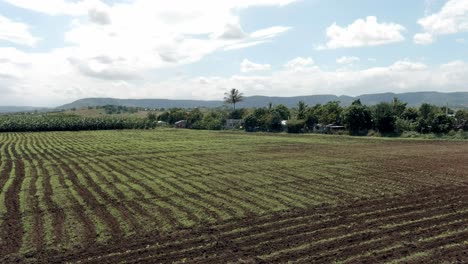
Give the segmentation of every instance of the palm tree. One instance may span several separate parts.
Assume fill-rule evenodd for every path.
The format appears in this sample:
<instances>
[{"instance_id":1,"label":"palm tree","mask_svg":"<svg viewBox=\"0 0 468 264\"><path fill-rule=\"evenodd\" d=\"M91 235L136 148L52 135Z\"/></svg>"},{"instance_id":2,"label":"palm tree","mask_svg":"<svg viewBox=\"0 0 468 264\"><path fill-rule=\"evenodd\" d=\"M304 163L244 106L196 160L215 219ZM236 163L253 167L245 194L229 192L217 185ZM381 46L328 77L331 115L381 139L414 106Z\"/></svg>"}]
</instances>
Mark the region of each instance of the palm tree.
<instances>
[{"instance_id":1,"label":"palm tree","mask_svg":"<svg viewBox=\"0 0 468 264\"><path fill-rule=\"evenodd\" d=\"M306 118L307 104L303 101L299 101L298 106L297 115L297 119L304 119Z\"/></svg>"},{"instance_id":2,"label":"palm tree","mask_svg":"<svg viewBox=\"0 0 468 264\"><path fill-rule=\"evenodd\" d=\"M233 107L235 111L235 109L236 103L241 102L244 100L243 94L238 91L238 90L234 88L229 91L225 93L224 102L228 104L233 104Z\"/></svg>"}]
</instances>

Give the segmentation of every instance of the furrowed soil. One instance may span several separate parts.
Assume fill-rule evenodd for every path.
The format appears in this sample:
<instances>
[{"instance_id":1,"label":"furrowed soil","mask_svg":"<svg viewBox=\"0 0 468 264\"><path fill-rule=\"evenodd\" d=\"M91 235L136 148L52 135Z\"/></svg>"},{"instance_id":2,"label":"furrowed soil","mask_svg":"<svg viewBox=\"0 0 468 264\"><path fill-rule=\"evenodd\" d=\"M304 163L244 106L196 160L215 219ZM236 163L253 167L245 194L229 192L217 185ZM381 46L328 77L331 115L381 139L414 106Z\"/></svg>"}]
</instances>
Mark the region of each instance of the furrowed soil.
<instances>
[{"instance_id":1,"label":"furrowed soil","mask_svg":"<svg viewBox=\"0 0 468 264\"><path fill-rule=\"evenodd\" d=\"M175 130L147 131L102 131L82 132L0 133L0 263L352 263L468 263L468 142L383 139L306 135L260 134Z\"/></svg>"}]
</instances>

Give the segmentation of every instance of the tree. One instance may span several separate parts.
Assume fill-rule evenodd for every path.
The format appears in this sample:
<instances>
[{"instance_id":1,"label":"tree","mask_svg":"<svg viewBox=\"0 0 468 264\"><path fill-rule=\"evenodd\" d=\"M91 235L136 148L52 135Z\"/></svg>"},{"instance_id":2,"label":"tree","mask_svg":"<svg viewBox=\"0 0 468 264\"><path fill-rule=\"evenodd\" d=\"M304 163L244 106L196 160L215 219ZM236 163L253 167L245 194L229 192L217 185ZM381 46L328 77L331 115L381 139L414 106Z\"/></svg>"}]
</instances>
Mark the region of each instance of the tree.
<instances>
[{"instance_id":1,"label":"tree","mask_svg":"<svg viewBox=\"0 0 468 264\"><path fill-rule=\"evenodd\" d=\"M230 92L225 93L224 102L228 104L232 104L235 111L236 102L237 103L242 102L244 99L243 94L238 91L239 90L234 88L230 90Z\"/></svg>"},{"instance_id":2,"label":"tree","mask_svg":"<svg viewBox=\"0 0 468 264\"><path fill-rule=\"evenodd\" d=\"M250 114L244 119L244 123L245 129L247 132L254 132L256 127L258 126L258 121L255 115L254 114Z\"/></svg>"},{"instance_id":3,"label":"tree","mask_svg":"<svg viewBox=\"0 0 468 264\"><path fill-rule=\"evenodd\" d=\"M300 100L297 106L298 107L297 112L297 119L300 120L304 120L306 118L307 104L305 102L301 101Z\"/></svg>"},{"instance_id":4,"label":"tree","mask_svg":"<svg viewBox=\"0 0 468 264\"><path fill-rule=\"evenodd\" d=\"M415 108L410 107L410 108L405 109L405 110L402 115L402 119L408 120L413 122L416 121L419 115L418 110Z\"/></svg>"},{"instance_id":5,"label":"tree","mask_svg":"<svg viewBox=\"0 0 468 264\"><path fill-rule=\"evenodd\" d=\"M444 113L440 113L436 115L432 121L432 131L436 133L447 133L454 128L455 121L454 118L448 116Z\"/></svg>"},{"instance_id":6,"label":"tree","mask_svg":"<svg viewBox=\"0 0 468 264\"><path fill-rule=\"evenodd\" d=\"M455 115L456 123L456 125L458 129L462 129L466 131L468 130L468 111L466 110L458 110Z\"/></svg>"},{"instance_id":7,"label":"tree","mask_svg":"<svg viewBox=\"0 0 468 264\"><path fill-rule=\"evenodd\" d=\"M343 109L340 105L340 101L332 101L320 107L321 108L317 110L317 115L319 118L318 122L324 125L331 124L339 125L341 122L341 118Z\"/></svg>"},{"instance_id":8,"label":"tree","mask_svg":"<svg viewBox=\"0 0 468 264\"><path fill-rule=\"evenodd\" d=\"M362 131L370 129L372 126L372 116L371 112L367 106L362 105L359 99L354 101L351 106L346 109L343 114L343 122L346 128L349 129L350 133L354 135L358 134Z\"/></svg>"},{"instance_id":9,"label":"tree","mask_svg":"<svg viewBox=\"0 0 468 264\"><path fill-rule=\"evenodd\" d=\"M319 118L320 110L322 106L319 104L314 105L316 106L310 107L308 108L306 114L306 119L305 117L306 124L309 129L313 129L314 126L318 124L319 120Z\"/></svg>"},{"instance_id":10,"label":"tree","mask_svg":"<svg viewBox=\"0 0 468 264\"><path fill-rule=\"evenodd\" d=\"M270 110L266 117L265 124L267 128L267 130L273 132L277 132L282 130L282 125L281 123L282 119L280 113L274 110L271 111Z\"/></svg>"},{"instance_id":11,"label":"tree","mask_svg":"<svg viewBox=\"0 0 468 264\"><path fill-rule=\"evenodd\" d=\"M204 116L202 112L197 108L194 108L188 115L187 122L189 127L196 126L196 124L202 120Z\"/></svg>"},{"instance_id":12,"label":"tree","mask_svg":"<svg viewBox=\"0 0 468 264\"><path fill-rule=\"evenodd\" d=\"M147 116L148 120L152 121L156 121L157 119L157 114L155 112L151 111L147 113Z\"/></svg>"},{"instance_id":13,"label":"tree","mask_svg":"<svg viewBox=\"0 0 468 264\"><path fill-rule=\"evenodd\" d=\"M394 113L394 109L392 104L383 102L378 104L374 107L374 114L373 112L374 123L377 130L382 133L393 133L395 130L395 125L396 117Z\"/></svg>"},{"instance_id":14,"label":"tree","mask_svg":"<svg viewBox=\"0 0 468 264\"><path fill-rule=\"evenodd\" d=\"M396 116L401 118L406 109L407 105L407 103L404 103L401 101L396 97L394 97L392 101L392 103L393 111Z\"/></svg>"},{"instance_id":15,"label":"tree","mask_svg":"<svg viewBox=\"0 0 468 264\"><path fill-rule=\"evenodd\" d=\"M436 115L440 114L441 112L440 108L434 105L424 103L420 106L419 111L418 126L418 131L422 133L428 133L432 131L432 126L434 122L434 117L435 119Z\"/></svg>"},{"instance_id":16,"label":"tree","mask_svg":"<svg viewBox=\"0 0 468 264\"><path fill-rule=\"evenodd\" d=\"M278 112L281 117L282 120L288 120L290 116L290 112L288 108L284 105L280 104L278 106L277 104L274 108L273 107L274 111Z\"/></svg>"}]
</instances>

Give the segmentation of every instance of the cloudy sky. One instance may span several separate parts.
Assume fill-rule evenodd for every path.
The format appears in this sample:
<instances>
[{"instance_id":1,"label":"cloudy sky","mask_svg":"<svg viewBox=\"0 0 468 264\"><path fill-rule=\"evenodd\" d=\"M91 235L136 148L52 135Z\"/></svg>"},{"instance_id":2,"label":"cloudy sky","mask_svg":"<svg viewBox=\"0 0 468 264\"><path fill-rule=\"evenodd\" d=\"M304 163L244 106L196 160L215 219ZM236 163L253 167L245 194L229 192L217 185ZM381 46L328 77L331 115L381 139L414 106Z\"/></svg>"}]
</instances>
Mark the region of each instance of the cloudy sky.
<instances>
[{"instance_id":1,"label":"cloudy sky","mask_svg":"<svg viewBox=\"0 0 468 264\"><path fill-rule=\"evenodd\" d=\"M287 96L319 94L354 95L383 92L432 91L468 91L468 0L394 0L390 1L354 0L155 0L0 0L0 105L55 106L85 97L204 99L221 99L226 89L237 88L248 95Z\"/></svg>"}]
</instances>

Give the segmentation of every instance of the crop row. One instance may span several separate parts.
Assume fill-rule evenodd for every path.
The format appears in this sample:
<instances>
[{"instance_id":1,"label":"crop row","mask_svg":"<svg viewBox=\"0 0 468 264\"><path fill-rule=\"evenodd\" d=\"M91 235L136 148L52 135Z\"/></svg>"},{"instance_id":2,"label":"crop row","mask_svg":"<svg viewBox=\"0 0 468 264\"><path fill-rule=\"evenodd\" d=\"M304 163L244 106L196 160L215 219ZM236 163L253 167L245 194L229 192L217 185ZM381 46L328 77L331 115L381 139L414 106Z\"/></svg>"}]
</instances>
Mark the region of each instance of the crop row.
<instances>
[{"instance_id":1,"label":"crop row","mask_svg":"<svg viewBox=\"0 0 468 264\"><path fill-rule=\"evenodd\" d=\"M454 257L461 257L467 248L468 236L468 204L464 201L468 198L467 187L445 187L437 189L427 189L414 194L380 199L370 199L343 206L322 206L296 212L273 214L222 223L196 229L176 231L167 236L154 235L84 252L78 252L50 259L47 261L79 261L83 263L113 263L117 261L124 261L130 263L186 262L195 263L224 263L230 261L253 260L271 263L290 261L306 263L317 262L333 262L352 263L413 260L433 256L443 258L441 253L456 249L453 253Z\"/></svg>"},{"instance_id":2,"label":"crop row","mask_svg":"<svg viewBox=\"0 0 468 264\"><path fill-rule=\"evenodd\" d=\"M430 181L424 177L422 168L417 163L410 178L405 172L409 171L394 158L384 159L378 156L375 163L349 154L349 148L337 149L333 142L327 143L321 138L307 138L310 142L306 145L303 138L291 138L287 136L264 137L227 134L169 131L156 131L81 132L75 133L0 133L0 257L18 253L30 256L38 255L51 249L64 250L93 247L97 244L108 244L156 232L163 234L179 229L214 225L218 223L290 210L307 210L321 204L335 205L339 203L379 197L386 198L422 187L434 187L448 180L455 184L463 184L464 180L455 169L452 175L435 176ZM247 247L250 238L244 234L246 241L234 242L247 245L239 251L260 253L254 246ZM278 152L265 151L265 147L275 143ZM264 258L275 260L275 255L267 255L263 249ZM304 223L298 223L299 234L304 227ZM300 243L294 250L305 250ZM280 248L273 248L273 252L281 252Z\"/></svg>"}]
</instances>

